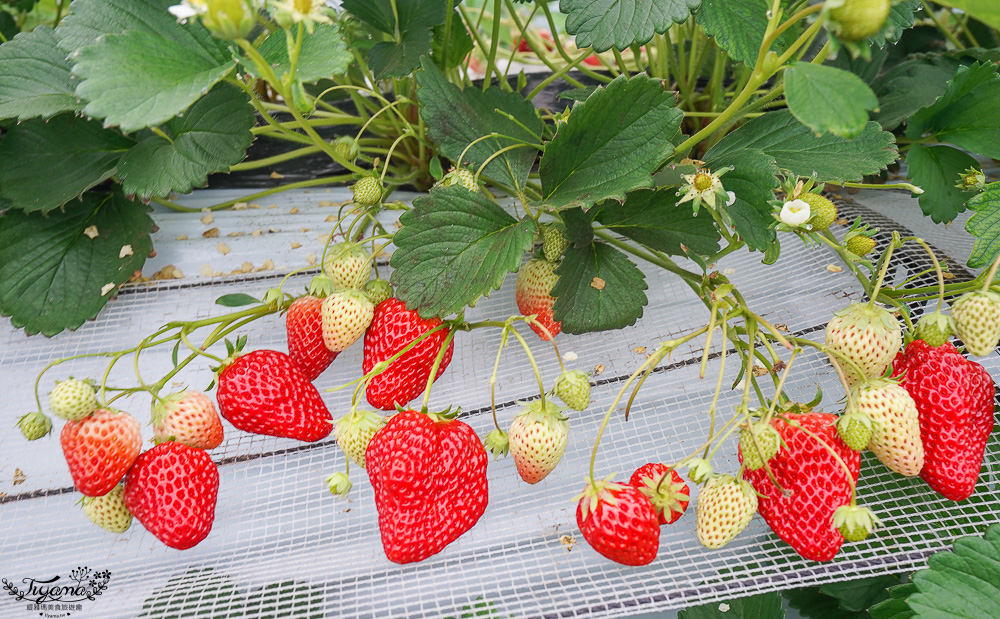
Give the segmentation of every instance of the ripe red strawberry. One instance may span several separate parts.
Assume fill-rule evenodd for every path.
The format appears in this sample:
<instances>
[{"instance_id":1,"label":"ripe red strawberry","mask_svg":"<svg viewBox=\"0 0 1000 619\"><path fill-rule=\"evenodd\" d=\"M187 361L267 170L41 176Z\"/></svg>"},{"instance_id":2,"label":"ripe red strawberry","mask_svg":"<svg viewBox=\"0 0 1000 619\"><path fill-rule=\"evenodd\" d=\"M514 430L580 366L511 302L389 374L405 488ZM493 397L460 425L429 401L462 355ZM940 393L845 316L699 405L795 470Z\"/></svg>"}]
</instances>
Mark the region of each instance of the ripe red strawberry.
<instances>
[{"instance_id":1,"label":"ripe red strawberry","mask_svg":"<svg viewBox=\"0 0 1000 619\"><path fill-rule=\"evenodd\" d=\"M881 377L902 345L901 323L885 309L877 306L870 307L865 303L856 303L843 310L839 311L826 327L825 336L826 345L840 352L856 363L865 375L861 378L842 359L838 359L850 386L856 384L866 378Z\"/></svg>"},{"instance_id":2,"label":"ripe red strawberry","mask_svg":"<svg viewBox=\"0 0 1000 619\"><path fill-rule=\"evenodd\" d=\"M215 464L205 451L173 442L164 442L143 453L137 460L125 479L124 500L129 511L145 528L169 547L181 550L193 547L207 537L213 524L219 484L219 474Z\"/></svg>"},{"instance_id":3,"label":"ripe red strawberry","mask_svg":"<svg viewBox=\"0 0 1000 619\"><path fill-rule=\"evenodd\" d=\"M389 365L387 369L370 381L366 389L367 400L372 406L384 410L394 410L397 405L404 406L424 391L431 369L448 332L445 327L425 338ZM370 373L376 364L386 360L404 348L423 334L442 324L439 318L421 319L416 311L408 310L402 301L392 297L375 306L373 318L364 338L363 372ZM438 368L435 380L442 375L452 359L454 343L450 342Z\"/></svg>"},{"instance_id":4,"label":"ripe red strawberry","mask_svg":"<svg viewBox=\"0 0 1000 619\"><path fill-rule=\"evenodd\" d=\"M259 350L238 357L219 374L217 397L221 414L237 428L252 433L291 438L311 442L324 438L333 430L332 418L319 393L292 358L283 353L270 350Z\"/></svg>"},{"instance_id":5,"label":"ripe red strawberry","mask_svg":"<svg viewBox=\"0 0 1000 619\"><path fill-rule=\"evenodd\" d=\"M521 478L529 484L535 484L542 480L557 466L563 455L568 442L569 427L567 419L551 401L547 399L544 410L539 400L526 405L523 411L514 418L508 432L509 449Z\"/></svg>"},{"instance_id":6,"label":"ripe red strawberry","mask_svg":"<svg viewBox=\"0 0 1000 619\"><path fill-rule=\"evenodd\" d=\"M687 485L676 470L672 469L661 463L648 463L635 470L630 479L629 484L638 489L649 498L657 512L660 525L670 524L678 520L687 509L690 499L690 492ZM669 477L661 482L662 478L669 472Z\"/></svg>"},{"instance_id":7,"label":"ripe red strawberry","mask_svg":"<svg viewBox=\"0 0 1000 619\"><path fill-rule=\"evenodd\" d=\"M286 317L286 330L289 355L300 367L308 380L313 381L329 366L339 353L331 351L324 344L322 326L322 310L323 298L307 295L297 299L289 306Z\"/></svg>"},{"instance_id":8,"label":"ripe red strawberry","mask_svg":"<svg viewBox=\"0 0 1000 619\"><path fill-rule=\"evenodd\" d=\"M107 494L119 483L139 455L142 440L139 422L127 413L105 409L98 409L89 416L77 421L68 421L61 430L60 441L75 487L85 495L95 497Z\"/></svg>"},{"instance_id":9,"label":"ripe red strawberry","mask_svg":"<svg viewBox=\"0 0 1000 619\"><path fill-rule=\"evenodd\" d=\"M516 282L515 292L517 305L522 315L536 315L536 319L549 331L548 335L536 325L532 324L531 328L544 340L550 339L549 334L553 337L561 332L561 322L554 321L552 310L555 298L551 296L551 292L559 278L554 271L559 264L545 260L532 259L521 267Z\"/></svg>"},{"instance_id":10,"label":"ripe red strawberry","mask_svg":"<svg viewBox=\"0 0 1000 619\"><path fill-rule=\"evenodd\" d=\"M964 500L972 495L981 467L985 445L994 423L993 397L994 389L992 380L979 364L969 361L949 343L933 349L923 340L914 340L897 356L893 366L895 375L902 375L901 382L916 404L919 416L921 438L924 446L924 464L920 475L932 488L946 498L956 501Z\"/></svg>"},{"instance_id":11,"label":"ripe red strawberry","mask_svg":"<svg viewBox=\"0 0 1000 619\"><path fill-rule=\"evenodd\" d=\"M577 523L584 537L594 550L606 558L624 565L637 566L649 564L655 559L658 551L660 532L659 520L655 509L647 496L631 485L607 481L589 482L580 497L576 512Z\"/></svg>"},{"instance_id":12,"label":"ripe red strawberry","mask_svg":"<svg viewBox=\"0 0 1000 619\"><path fill-rule=\"evenodd\" d=\"M488 488L486 475L487 455L475 431L465 423L439 415L406 411L393 416L371 440L365 455L367 470L373 487L383 548L389 560L401 564L421 561L439 552L475 525L485 511L488 501Z\"/></svg>"},{"instance_id":13,"label":"ripe red strawberry","mask_svg":"<svg viewBox=\"0 0 1000 619\"><path fill-rule=\"evenodd\" d=\"M156 442L175 441L194 448L211 449L219 446L223 439L223 429L221 420L211 399L199 391L187 391L182 393L172 394L155 403L152 414L152 423Z\"/></svg>"},{"instance_id":14,"label":"ripe red strawberry","mask_svg":"<svg viewBox=\"0 0 1000 619\"><path fill-rule=\"evenodd\" d=\"M762 496L759 500L759 512L774 532L806 559L817 561L829 561L836 555L844 541L843 535L831 525L835 511L842 506L850 504L853 484L857 482L860 462L859 452L850 449L840 438L836 429L837 416L831 414L812 412L801 414L788 414L787 418L813 434L839 455L850 471L850 482L843 468L827 448L805 431L781 419L772 420L772 424L781 436L786 446L768 463L779 485L792 494L785 496L769 479L765 470L745 471L745 477Z\"/></svg>"}]
</instances>

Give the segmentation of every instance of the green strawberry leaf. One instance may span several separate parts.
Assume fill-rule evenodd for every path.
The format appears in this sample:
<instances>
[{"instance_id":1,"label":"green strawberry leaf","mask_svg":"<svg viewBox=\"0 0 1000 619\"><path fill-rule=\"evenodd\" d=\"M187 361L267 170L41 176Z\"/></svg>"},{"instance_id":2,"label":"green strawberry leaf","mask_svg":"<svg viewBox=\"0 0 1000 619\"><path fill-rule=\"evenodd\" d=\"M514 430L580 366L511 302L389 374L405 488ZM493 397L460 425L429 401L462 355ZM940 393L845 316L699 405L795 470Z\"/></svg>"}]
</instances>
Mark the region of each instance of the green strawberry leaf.
<instances>
[{"instance_id":1,"label":"green strawberry leaf","mask_svg":"<svg viewBox=\"0 0 1000 619\"><path fill-rule=\"evenodd\" d=\"M604 199L614 199L623 203L627 192L654 186L652 174L661 162L669 156L674 147L665 137L676 134L684 114L676 108L674 95L665 89L663 81L638 74L630 79L620 76L607 85L598 89L584 102L574 104L568 120L560 124L556 135L546 146L539 167L542 190L542 203L555 210L576 206L588 207Z\"/></svg>"},{"instance_id":2,"label":"green strawberry leaf","mask_svg":"<svg viewBox=\"0 0 1000 619\"><path fill-rule=\"evenodd\" d=\"M392 239L397 247L390 261L393 271L391 279L398 297L425 317L455 313L500 287L507 273L516 271L520 266L523 255L533 244L534 223L529 217L519 222L483 193L473 193L458 185L431 190L429 195L415 199L412 208L400 217L402 227Z\"/></svg>"},{"instance_id":3,"label":"green strawberry leaf","mask_svg":"<svg viewBox=\"0 0 1000 619\"><path fill-rule=\"evenodd\" d=\"M565 227L564 236L571 244L579 246L592 243L594 236L593 221L596 209L584 212L581 208L573 208L562 211L559 215L563 222Z\"/></svg>"},{"instance_id":4,"label":"green strawberry leaf","mask_svg":"<svg viewBox=\"0 0 1000 619\"><path fill-rule=\"evenodd\" d=\"M47 212L55 209L111 176L119 159L136 142L112 130L104 129L99 122L85 119L68 114L62 114L47 121L32 119L11 126L0 144L0 195L11 203L9 207L29 212L36 211Z\"/></svg>"},{"instance_id":5,"label":"green strawberry leaf","mask_svg":"<svg viewBox=\"0 0 1000 619\"><path fill-rule=\"evenodd\" d=\"M216 304L227 307L239 307L261 303L261 301L245 293L234 293L221 296L215 300Z\"/></svg>"},{"instance_id":6,"label":"green strawberry leaf","mask_svg":"<svg viewBox=\"0 0 1000 619\"><path fill-rule=\"evenodd\" d=\"M995 0L941 0L936 3L939 4L959 9L967 13L976 19L995 28L1000 29L1000 7L996 4Z\"/></svg>"},{"instance_id":7,"label":"green strawberry leaf","mask_svg":"<svg viewBox=\"0 0 1000 619\"><path fill-rule=\"evenodd\" d=\"M782 606L781 595L777 593L765 593L733 600L722 603L714 602L680 611L677 619L782 619L786 616Z\"/></svg>"},{"instance_id":8,"label":"green strawberry leaf","mask_svg":"<svg viewBox=\"0 0 1000 619\"><path fill-rule=\"evenodd\" d=\"M642 316L643 308L648 301L644 292L648 287L643 273L626 255L610 245L598 242L568 248L560 265L555 272L559 276L551 295L556 298L553 308L554 320L562 322L562 332L576 334L619 329L633 324Z\"/></svg>"},{"instance_id":9,"label":"green strawberry leaf","mask_svg":"<svg viewBox=\"0 0 1000 619\"><path fill-rule=\"evenodd\" d=\"M441 71L430 61L423 60L423 69L416 74L421 115L428 128L428 134L441 149L442 154L457 162L464 150L463 164L470 163L477 168L503 148L522 142L535 143L539 141L543 126L534 106L517 93L503 91L495 86L483 91L473 88L461 89L448 81ZM482 173L509 186L519 188L523 186L538 152L535 148L526 146L509 150L495 157ZM494 133L507 137L479 139ZM500 114L498 110L516 119Z\"/></svg>"},{"instance_id":10,"label":"green strawberry leaf","mask_svg":"<svg viewBox=\"0 0 1000 619\"><path fill-rule=\"evenodd\" d=\"M343 0L342 8L374 28L392 37L392 41L380 41L369 50L368 63L376 79L407 76L421 65L421 56L432 52L432 28L444 24L446 20L446 4L438 0Z\"/></svg>"},{"instance_id":11,"label":"green strawberry leaf","mask_svg":"<svg viewBox=\"0 0 1000 619\"><path fill-rule=\"evenodd\" d=\"M895 575L886 576L877 576L823 585L819 589L824 594L838 600L840 608L849 612L863 613L872 605L889 597L887 588L900 584L900 577Z\"/></svg>"},{"instance_id":12,"label":"green strawberry leaf","mask_svg":"<svg viewBox=\"0 0 1000 619\"><path fill-rule=\"evenodd\" d=\"M724 138L704 155L706 161L728 153L745 149L754 149L774 158L778 168L790 170L795 175L808 176L815 173L820 181L840 181L859 180L865 175L878 173L898 157L892 133L884 132L876 122L868 122L862 134L852 140L829 134L817 138L810 129L796 120L787 109L768 113L750 121Z\"/></svg>"},{"instance_id":13,"label":"green strawberry leaf","mask_svg":"<svg viewBox=\"0 0 1000 619\"><path fill-rule=\"evenodd\" d=\"M871 619L910 619L916 615L906 602L908 597L917 591L916 586L911 582L890 587L887 591L889 598L871 606L867 611Z\"/></svg>"},{"instance_id":14,"label":"green strawberry leaf","mask_svg":"<svg viewBox=\"0 0 1000 619\"><path fill-rule=\"evenodd\" d=\"M1000 525L994 525L985 531L984 537L971 536L961 538L954 543L953 550L939 552L929 557L927 569L916 572L912 578L918 592L911 595L907 600L909 607L916 613L915 617L1000 617Z\"/></svg>"},{"instance_id":15,"label":"green strawberry leaf","mask_svg":"<svg viewBox=\"0 0 1000 619\"><path fill-rule=\"evenodd\" d=\"M628 194L624 204L602 205L593 209L595 219L612 231L618 233L650 248L671 255L685 255L688 251L701 255L711 255L719 250L718 240L720 236L711 216L704 213L697 218L688 204L678 205L676 192L671 190L650 191L640 190Z\"/></svg>"},{"instance_id":16,"label":"green strawberry leaf","mask_svg":"<svg viewBox=\"0 0 1000 619\"><path fill-rule=\"evenodd\" d=\"M448 37L448 50L443 49L445 34L445 24L438 25L433 28L432 55L435 64L441 67L449 68L462 65L468 54L473 51L475 45L465 26L460 14L457 10L453 12L450 24L450 33ZM447 59L442 55L447 51Z\"/></svg>"},{"instance_id":17,"label":"green strawberry leaf","mask_svg":"<svg viewBox=\"0 0 1000 619\"><path fill-rule=\"evenodd\" d=\"M67 111L79 111L82 105L75 95L76 84L71 80L70 73L71 66L64 53L59 50L52 29L41 25L30 32L19 34L11 40L0 46L0 119L11 118L26 119L39 116L45 118Z\"/></svg>"},{"instance_id":18,"label":"green strawberry leaf","mask_svg":"<svg viewBox=\"0 0 1000 619\"><path fill-rule=\"evenodd\" d=\"M730 166L734 167L722 177L723 184L726 190L734 192L735 202L725 208L736 228L737 232L750 248L760 251L765 251L770 243L777 238L773 227L776 222L772 216L772 208L769 201L773 199L773 189L778 186L776 177L778 169L774 158L758 150L747 149L727 153L720 156L706 159L706 165L711 169L717 170Z\"/></svg>"},{"instance_id":19,"label":"green strawberry leaf","mask_svg":"<svg viewBox=\"0 0 1000 619\"><path fill-rule=\"evenodd\" d=\"M560 0L559 10L566 14L566 33L577 35L576 43L579 48L593 47L595 51L602 52L614 47L619 50L624 50L634 43L642 45L650 41L655 33L665 33L673 24L685 22L701 4L701 0Z\"/></svg>"},{"instance_id":20,"label":"green strawberry leaf","mask_svg":"<svg viewBox=\"0 0 1000 619\"><path fill-rule=\"evenodd\" d=\"M782 597L787 601L790 608L798 611L799 615L806 619L868 619L867 613L852 613L842 609L837 599L823 593L820 587L803 587L782 592Z\"/></svg>"},{"instance_id":21,"label":"green strawberry leaf","mask_svg":"<svg viewBox=\"0 0 1000 619\"><path fill-rule=\"evenodd\" d=\"M755 66L768 21L767 15L771 4L770 0L741 0L737 2L730 0L704 0L696 14L696 20L710 37L714 37L717 43L733 60L751 67ZM779 54L783 52L798 34L797 28L790 28L777 37L771 49Z\"/></svg>"},{"instance_id":22,"label":"green strawberry leaf","mask_svg":"<svg viewBox=\"0 0 1000 619\"><path fill-rule=\"evenodd\" d=\"M312 34L304 34L295 75L296 80L301 83L310 83L344 74L347 70L353 58L347 47L338 24L331 25L317 24ZM280 79L291 70L285 30L278 30L269 36L260 46L258 50L271 67L276 76ZM240 65L251 74L260 77L254 64L245 60Z\"/></svg>"},{"instance_id":23,"label":"green strawberry leaf","mask_svg":"<svg viewBox=\"0 0 1000 619\"><path fill-rule=\"evenodd\" d=\"M920 0L904 0L891 7L890 12L879 32L867 39L879 48L884 48L887 43L896 43L902 36L904 31L915 24L915 14L921 7Z\"/></svg>"},{"instance_id":24,"label":"green strawberry leaf","mask_svg":"<svg viewBox=\"0 0 1000 619\"><path fill-rule=\"evenodd\" d=\"M919 197L919 204L925 215L929 215L935 223L950 222L965 209L965 203L970 194L956 187L960 174L970 167L979 167L977 161L965 152L946 145L926 146L916 143L911 145L906 157L907 177L925 191Z\"/></svg>"},{"instance_id":25,"label":"green strawberry leaf","mask_svg":"<svg viewBox=\"0 0 1000 619\"><path fill-rule=\"evenodd\" d=\"M141 269L152 248L150 233L154 225L144 205L129 200L116 191L113 195L91 192L84 195L81 202L47 214L10 211L0 216L0 314L10 316L14 327L23 327L28 334L41 333L49 337L67 329L76 329L89 319L93 319L115 293L117 287Z\"/></svg>"},{"instance_id":26,"label":"green strawberry leaf","mask_svg":"<svg viewBox=\"0 0 1000 619\"><path fill-rule=\"evenodd\" d=\"M120 35L106 35L98 44L84 48L78 52L74 73L82 78L76 94L90 101L84 109L87 114L104 119L106 125L119 126L124 133L160 124L183 112L233 69L234 61L218 59L199 53L200 49L193 40L187 44L139 31L131 31Z\"/></svg>"},{"instance_id":27,"label":"green strawberry leaf","mask_svg":"<svg viewBox=\"0 0 1000 619\"><path fill-rule=\"evenodd\" d=\"M234 87L224 84L218 86L194 104L183 116L172 119L161 127L162 135L150 132L134 147L122 156L115 175L121 180L124 192L144 197L168 195L172 191L185 192L206 182L207 174L226 170L243 159L253 137L249 130L254 126L255 118L247 96Z\"/></svg>"},{"instance_id":28,"label":"green strawberry leaf","mask_svg":"<svg viewBox=\"0 0 1000 619\"><path fill-rule=\"evenodd\" d=\"M992 264L1000 253L1000 183L994 183L986 187L984 191L969 200L966 204L967 208L975 213L966 223L965 229L976 238L968 263L971 268L982 268Z\"/></svg>"},{"instance_id":29,"label":"green strawberry leaf","mask_svg":"<svg viewBox=\"0 0 1000 619\"><path fill-rule=\"evenodd\" d=\"M828 132L847 138L855 138L863 132L868 122L868 112L878 107L878 100L870 88L857 76L852 73L832 67L804 62L796 62L785 69L786 98L789 110L799 121L819 134Z\"/></svg>"},{"instance_id":30,"label":"green strawberry leaf","mask_svg":"<svg viewBox=\"0 0 1000 619\"><path fill-rule=\"evenodd\" d=\"M861 56L853 56L849 53L842 53L831 59L825 60L824 65L838 68L852 73L859 77L865 83L871 85L880 74L889 56L890 50L886 48L877 48L871 51L871 58L867 59Z\"/></svg>"},{"instance_id":31,"label":"green strawberry leaf","mask_svg":"<svg viewBox=\"0 0 1000 619\"><path fill-rule=\"evenodd\" d=\"M909 120L906 137L916 140L929 135L936 141L948 142L971 151L993 157L1000 157L1000 115L996 110L996 103L1000 96L1000 76L997 72L997 66L992 63L976 63L968 67L960 67L948 85L943 95L933 104L916 112Z\"/></svg>"}]
</instances>

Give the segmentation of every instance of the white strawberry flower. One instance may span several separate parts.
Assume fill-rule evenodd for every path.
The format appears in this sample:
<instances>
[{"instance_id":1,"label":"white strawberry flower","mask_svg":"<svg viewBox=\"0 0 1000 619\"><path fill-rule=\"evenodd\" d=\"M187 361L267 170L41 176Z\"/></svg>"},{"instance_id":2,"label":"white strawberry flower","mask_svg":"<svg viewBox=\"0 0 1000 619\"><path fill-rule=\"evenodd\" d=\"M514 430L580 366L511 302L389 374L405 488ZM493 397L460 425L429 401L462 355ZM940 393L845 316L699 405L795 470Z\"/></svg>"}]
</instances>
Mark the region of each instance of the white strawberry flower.
<instances>
[{"instance_id":1,"label":"white strawberry flower","mask_svg":"<svg viewBox=\"0 0 1000 619\"><path fill-rule=\"evenodd\" d=\"M809 219L811 215L809 204L800 199L795 199L784 203L779 215L781 222L789 226L800 226L806 223Z\"/></svg>"},{"instance_id":2,"label":"white strawberry flower","mask_svg":"<svg viewBox=\"0 0 1000 619\"><path fill-rule=\"evenodd\" d=\"M179 4L168 7L168 11L175 17L182 22L194 17L204 14L207 10L207 6L204 0L184 0Z\"/></svg>"}]
</instances>

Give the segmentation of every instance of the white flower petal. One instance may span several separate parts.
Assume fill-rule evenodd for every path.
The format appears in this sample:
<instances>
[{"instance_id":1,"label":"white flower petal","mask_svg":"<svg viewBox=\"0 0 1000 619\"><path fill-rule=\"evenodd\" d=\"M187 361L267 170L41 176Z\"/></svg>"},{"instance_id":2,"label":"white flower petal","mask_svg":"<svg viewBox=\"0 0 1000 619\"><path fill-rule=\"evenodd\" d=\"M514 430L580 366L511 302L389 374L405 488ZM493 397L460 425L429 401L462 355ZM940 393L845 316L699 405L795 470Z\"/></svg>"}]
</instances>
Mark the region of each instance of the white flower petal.
<instances>
[{"instance_id":1,"label":"white flower petal","mask_svg":"<svg viewBox=\"0 0 1000 619\"><path fill-rule=\"evenodd\" d=\"M809 204L800 199L795 199L784 203L779 216L782 222L790 226L799 226L808 221L811 215Z\"/></svg>"},{"instance_id":2,"label":"white flower petal","mask_svg":"<svg viewBox=\"0 0 1000 619\"><path fill-rule=\"evenodd\" d=\"M189 19L198 15L198 11L187 3L168 7L168 11L179 20L184 20Z\"/></svg>"}]
</instances>

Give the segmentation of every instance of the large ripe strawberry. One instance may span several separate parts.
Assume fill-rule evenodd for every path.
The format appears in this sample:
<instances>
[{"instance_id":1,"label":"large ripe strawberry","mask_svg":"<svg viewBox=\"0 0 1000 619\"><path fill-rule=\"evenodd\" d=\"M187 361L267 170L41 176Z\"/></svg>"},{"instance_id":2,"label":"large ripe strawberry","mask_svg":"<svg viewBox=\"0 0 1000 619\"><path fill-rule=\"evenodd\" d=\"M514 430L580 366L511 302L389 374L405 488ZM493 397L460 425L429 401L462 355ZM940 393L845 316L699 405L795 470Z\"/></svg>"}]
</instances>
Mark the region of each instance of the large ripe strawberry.
<instances>
[{"instance_id":1,"label":"large ripe strawberry","mask_svg":"<svg viewBox=\"0 0 1000 619\"><path fill-rule=\"evenodd\" d=\"M638 489L649 498L657 512L660 525L673 523L680 518L687 509L690 499L690 492L687 485L675 469L672 469L661 463L647 463L636 470L630 478L629 484Z\"/></svg>"},{"instance_id":2,"label":"large ripe strawberry","mask_svg":"<svg viewBox=\"0 0 1000 619\"><path fill-rule=\"evenodd\" d=\"M440 415L405 411L394 416L372 438L365 455L367 470L373 487L383 548L389 560L401 564L421 561L439 552L474 526L485 511L488 501L488 488L486 476L487 455L475 431L463 422Z\"/></svg>"},{"instance_id":3,"label":"large ripe strawberry","mask_svg":"<svg viewBox=\"0 0 1000 619\"><path fill-rule=\"evenodd\" d=\"M374 305L364 292L356 290L344 290L332 294L323 301L321 310L322 322L322 336L326 347L331 351L339 353L354 344L365 332L371 323L374 312Z\"/></svg>"},{"instance_id":4,"label":"large ripe strawberry","mask_svg":"<svg viewBox=\"0 0 1000 619\"><path fill-rule=\"evenodd\" d=\"M289 306L286 316L286 332L289 355L299 366L310 381L314 380L329 366L339 353L329 350L323 341L322 314L323 299L315 296L307 295L297 299Z\"/></svg>"},{"instance_id":5,"label":"large ripe strawberry","mask_svg":"<svg viewBox=\"0 0 1000 619\"><path fill-rule=\"evenodd\" d=\"M139 422L127 413L105 409L99 409L79 421L68 421L61 430L60 441L75 487L84 495L97 497L107 494L119 483L139 455L142 440Z\"/></svg>"},{"instance_id":6,"label":"large ripe strawberry","mask_svg":"<svg viewBox=\"0 0 1000 619\"><path fill-rule=\"evenodd\" d=\"M584 537L594 550L606 558L624 565L637 566L649 564L655 559L659 545L660 530L658 517L655 509L647 496L631 485L606 481L588 482L580 498L576 512L577 523Z\"/></svg>"},{"instance_id":7,"label":"large ripe strawberry","mask_svg":"<svg viewBox=\"0 0 1000 619\"><path fill-rule=\"evenodd\" d=\"M152 423L156 442L172 440L194 448L211 449L219 446L224 438L221 420L211 399L201 392L195 391L186 391L181 393L171 394L155 402L152 413Z\"/></svg>"},{"instance_id":8,"label":"large ripe strawberry","mask_svg":"<svg viewBox=\"0 0 1000 619\"><path fill-rule=\"evenodd\" d=\"M387 369L373 378L367 385L366 398L371 405L383 410L394 410L397 405L404 406L424 391L430 375L431 369L448 332L445 327L426 337L389 365ZM402 301L392 297L375 306L373 318L364 338L363 372L367 374L379 363L388 359L429 331L443 324L439 318L421 319L416 311L408 310ZM451 362L454 346L453 340L449 345L438 368L435 379L439 378Z\"/></svg>"},{"instance_id":9,"label":"large ripe strawberry","mask_svg":"<svg viewBox=\"0 0 1000 619\"><path fill-rule=\"evenodd\" d=\"M894 373L901 376L901 382L916 404L925 456L921 476L932 488L946 498L957 501L966 499L973 493L981 467L985 445L994 422L992 380L979 364L969 361L949 343L933 348L921 340L913 340L894 361Z\"/></svg>"},{"instance_id":10,"label":"large ripe strawberry","mask_svg":"<svg viewBox=\"0 0 1000 619\"><path fill-rule=\"evenodd\" d=\"M905 476L917 476L924 464L924 452L916 404L905 389L896 382L883 379L874 379L855 388L853 395L853 402L857 411L866 415L872 421L872 430L867 447L891 470Z\"/></svg>"},{"instance_id":11,"label":"large ripe strawberry","mask_svg":"<svg viewBox=\"0 0 1000 619\"><path fill-rule=\"evenodd\" d=\"M851 387L866 378L880 377L890 364L902 345L901 323L884 308L864 303L856 303L843 310L839 311L826 327L825 336L826 345L840 352L858 365L864 376L860 378L842 359L837 358Z\"/></svg>"},{"instance_id":12,"label":"large ripe strawberry","mask_svg":"<svg viewBox=\"0 0 1000 619\"><path fill-rule=\"evenodd\" d=\"M173 442L164 442L143 453L137 460L125 479L124 502L128 509L142 524L145 528L169 547L181 550L193 547L206 538L212 528L219 485L219 474L215 464L205 451Z\"/></svg>"},{"instance_id":13,"label":"large ripe strawberry","mask_svg":"<svg viewBox=\"0 0 1000 619\"><path fill-rule=\"evenodd\" d=\"M789 421L776 419L771 422L786 444L769 463L776 481L788 494L782 493L769 478L765 470L745 471L745 477L759 494L759 512L774 532L806 559L817 561L829 561L837 554L845 538L831 526L834 514L839 507L850 504L853 487L859 476L860 454L847 446L837 434L835 415L816 412L786 415ZM851 478L834 456L831 450L837 454L849 470Z\"/></svg>"},{"instance_id":14,"label":"large ripe strawberry","mask_svg":"<svg viewBox=\"0 0 1000 619\"><path fill-rule=\"evenodd\" d=\"M952 304L951 315L957 335L961 338L969 352L976 356L987 356L996 349L1000 340L1000 294L991 291L985 292L977 291L964 294Z\"/></svg>"},{"instance_id":15,"label":"large ripe strawberry","mask_svg":"<svg viewBox=\"0 0 1000 619\"><path fill-rule=\"evenodd\" d=\"M521 478L529 484L535 484L542 480L557 466L565 451L568 441L569 426L567 419L551 401L547 399L544 409L540 401L530 402L513 420L508 433L508 441L509 449Z\"/></svg>"},{"instance_id":16,"label":"large ripe strawberry","mask_svg":"<svg viewBox=\"0 0 1000 619\"><path fill-rule=\"evenodd\" d=\"M707 548L718 549L723 547L733 540L749 523L758 508L758 497L746 481L738 480L728 475L716 475L709 480L699 493L696 504L696 530L699 541Z\"/></svg>"},{"instance_id":17,"label":"large ripe strawberry","mask_svg":"<svg viewBox=\"0 0 1000 619\"><path fill-rule=\"evenodd\" d=\"M517 305L522 315L535 315L538 322L548 330L548 334L536 325L532 323L531 328L544 340L550 339L549 334L553 337L561 332L561 322L554 321L552 309L556 298L551 296L551 292L559 277L554 273L558 263L533 258L521 267L516 281L515 292Z\"/></svg>"},{"instance_id":18,"label":"large ripe strawberry","mask_svg":"<svg viewBox=\"0 0 1000 619\"><path fill-rule=\"evenodd\" d=\"M291 438L311 442L324 438L333 430L332 418L319 393L292 358L281 352L269 350L259 350L237 357L219 373L217 397L221 414L237 428L252 433Z\"/></svg>"}]
</instances>

